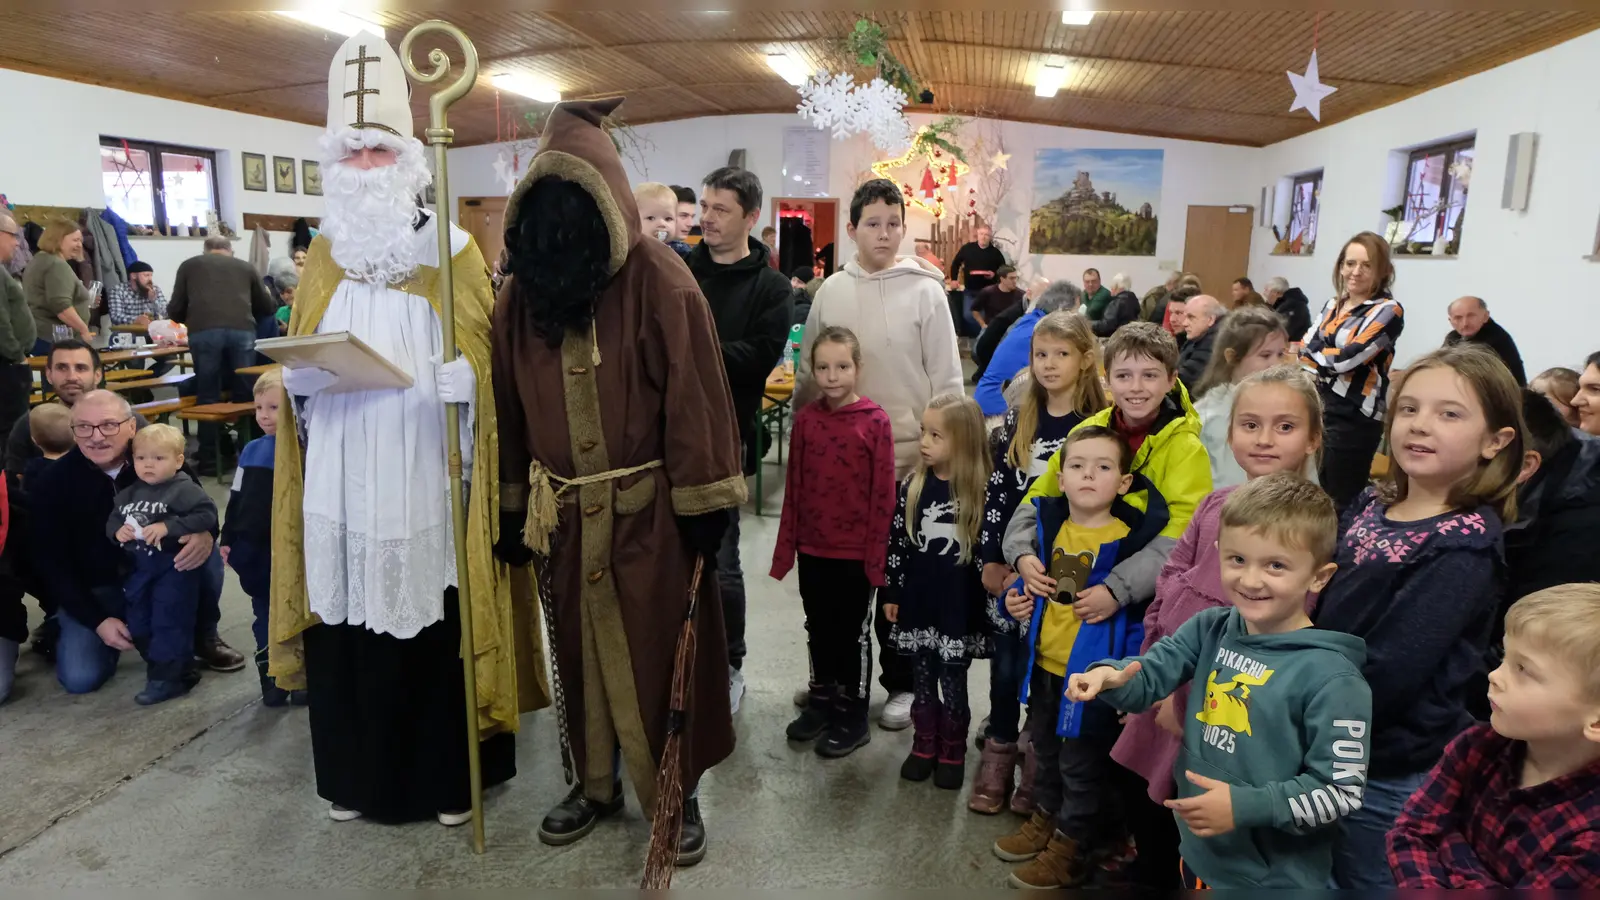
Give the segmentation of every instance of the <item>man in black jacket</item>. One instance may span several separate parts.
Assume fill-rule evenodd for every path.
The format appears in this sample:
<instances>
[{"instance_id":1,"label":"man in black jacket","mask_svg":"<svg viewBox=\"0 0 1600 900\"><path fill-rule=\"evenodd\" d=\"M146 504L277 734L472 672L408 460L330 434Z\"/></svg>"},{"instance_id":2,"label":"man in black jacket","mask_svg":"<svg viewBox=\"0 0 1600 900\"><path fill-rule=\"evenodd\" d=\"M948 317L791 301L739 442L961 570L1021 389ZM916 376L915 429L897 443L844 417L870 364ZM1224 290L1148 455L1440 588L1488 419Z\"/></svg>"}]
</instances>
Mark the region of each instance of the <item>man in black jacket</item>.
<instances>
[{"instance_id":1,"label":"man in black jacket","mask_svg":"<svg viewBox=\"0 0 1600 900\"><path fill-rule=\"evenodd\" d=\"M1093 322L1093 333L1099 337L1109 337L1118 329L1127 323L1139 320L1141 303L1140 298L1131 291L1131 281L1126 274L1118 273L1110 281L1109 288L1112 295L1099 320Z\"/></svg>"},{"instance_id":2,"label":"man in black jacket","mask_svg":"<svg viewBox=\"0 0 1600 900\"><path fill-rule=\"evenodd\" d=\"M117 491L137 480L129 454L136 419L125 399L102 389L84 395L73 407L73 430L78 446L47 469L29 489L33 510L33 544L38 578L59 605L60 635L56 650L58 679L68 693L87 693L99 689L114 673L122 651L134 649L124 618L123 581L123 550L105 535ZM209 592L221 589L221 556L214 552L214 534L198 533L181 537L175 567L182 571L204 569L200 617L205 617ZM216 622L200 626L214 636Z\"/></svg>"},{"instance_id":3,"label":"man in black jacket","mask_svg":"<svg viewBox=\"0 0 1600 900\"><path fill-rule=\"evenodd\" d=\"M1210 360L1223 309L1216 298L1202 294L1189 299L1185 307L1187 340L1180 351L1178 376L1191 393L1198 384Z\"/></svg>"},{"instance_id":4,"label":"man in black jacket","mask_svg":"<svg viewBox=\"0 0 1600 900\"><path fill-rule=\"evenodd\" d=\"M1526 385L1526 375L1520 354L1510 334L1491 318L1486 303L1480 297L1464 296L1451 303L1447 311L1452 330L1444 339L1444 346L1453 346L1465 341L1482 345L1496 354L1507 366L1519 386Z\"/></svg>"},{"instance_id":5,"label":"man in black jacket","mask_svg":"<svg viewBox=\"0 0 1600 900\"><path fill-rule=\"evenodd\" d=\"M764 453L764 436L757 433L756 423L767 378L784 351L793 315L793 297L789 280L769 265L770 248L749 235L761 215L763 190L757 176L746 170L726 166L706 176L700 198L701 241L691 253L688 264L710 306L717 330L745 456L745 475L753 474ZM737 713L744 688L741 669L745 651L745 590L739 552L739 515L735 508L716 561L728 643L731 707Z\"/></svg>"},{"instance_id":6,"label":"man in black jacket","mask_svg":"<svg viewBox=\"0 0 1600 900\"><path fill-rule=\"evenodd\" d=\"M1290 287L1288 280L1278 275L1268 280L1264 292L1264 298L1284 320L1288 337L1290 342L1301 342L1311 327L1311 317L1308 298L1299 288Z\"/></svg>"},{"instance_id":7,"label":"man in black jacket","mask_svg":"<svg viewBox=\"0 0 1600 900\"><path fill-rule=\"evenodd\" d=\"M973 231L974 240L961 247L951 261L949 276L952 281L960 281L963 286L963 301L962 320L958 326L958 332L964 337L977 337L982 328L971 313L980 291L996 283L998 270L1007 263L1001 250L992 244L992 229L987 225L980 225Z\"/></svg>"}]
</instances>

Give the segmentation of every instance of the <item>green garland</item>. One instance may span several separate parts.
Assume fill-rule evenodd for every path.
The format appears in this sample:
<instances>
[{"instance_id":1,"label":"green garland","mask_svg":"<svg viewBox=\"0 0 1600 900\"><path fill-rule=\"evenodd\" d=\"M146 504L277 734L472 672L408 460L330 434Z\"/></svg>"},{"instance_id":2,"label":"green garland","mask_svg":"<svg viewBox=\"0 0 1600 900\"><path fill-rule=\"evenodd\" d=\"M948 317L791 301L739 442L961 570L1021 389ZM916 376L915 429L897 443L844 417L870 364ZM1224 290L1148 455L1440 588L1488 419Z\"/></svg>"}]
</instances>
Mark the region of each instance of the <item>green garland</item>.
<instances>
[{"instance_id":1,"label":"green garland","mask_svg":"<svg viewBox=\"0 0 1600 900\"><path fill-rule=\"evenodd\" d=\"M934 149L939 149L965 164L968 163L964 150L955 143L955 139L966 122L964 118L954 115L948 115L919 130L913 140L912 150L921 155L930 155Z\"/></svg>"},{"instance_id":2,"label":"green garland","mask_svg":"<svg viewBox=\"0 0 1600 900\"><path fill-rule=\"evenodd\" d=\"M845 42L845 52L861 66L875 67L878 76L891 85L901 90L909 99L914 100L920 93L919 86L908 67L889 50L887 38L881 26L867 19L858 19L850 35Z\"/></svg>"}]
</instances>

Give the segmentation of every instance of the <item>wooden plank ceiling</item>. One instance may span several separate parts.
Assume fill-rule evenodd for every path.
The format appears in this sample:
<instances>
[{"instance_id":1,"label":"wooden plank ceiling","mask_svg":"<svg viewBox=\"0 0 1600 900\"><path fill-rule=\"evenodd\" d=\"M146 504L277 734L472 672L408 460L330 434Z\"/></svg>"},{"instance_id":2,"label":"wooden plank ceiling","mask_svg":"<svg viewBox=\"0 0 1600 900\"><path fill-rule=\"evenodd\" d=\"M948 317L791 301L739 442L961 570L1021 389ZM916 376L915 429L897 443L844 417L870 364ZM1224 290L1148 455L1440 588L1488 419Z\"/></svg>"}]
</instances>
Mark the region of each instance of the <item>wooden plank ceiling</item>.
<instances>
[{"instance_id":1,"label":"wooden plank ceiling","mask_svg":"<svg viewBox=\"0 0 1600 900\"><path fill-rule=\"evenodd\" d=\"M1600 28L1600 5L1583 9L1531 12L1401 11L1284 12L1103 11L1086 27L1064 26L1057 11L871 13L890 37L891 48L935 95L934 103L913 109L1258 146L1318 128L1305 111L1287 112L1293 94L1283 72L1303 70L1316 33L1322 80L1340 89L1322 103L1324 126ZM483 66L479 87L451 111L459 145L528 135L523 114L541 105L494 89L489 76L507 71L551 81L568 98L624 95L620 116L631 125L714 114L793 112L798 94L766 66L765 53L782 50L812 65L842 65L837 45L858 18L855 12L534 12L442 12L474 38ZM6 13L0 66L312 124L324 122L326 68L342 37L269 12L148 12L130 16L60 9ZM1053 54L1069 60L1068 82L1052 100L1033 96L1034 73ZM422 12L374 12L395 45L410 26L436 15ZM427 112L421 91L414 105L419 135ZM419 41L418 57L432 45Z\"/></svg>"}]
</instances>

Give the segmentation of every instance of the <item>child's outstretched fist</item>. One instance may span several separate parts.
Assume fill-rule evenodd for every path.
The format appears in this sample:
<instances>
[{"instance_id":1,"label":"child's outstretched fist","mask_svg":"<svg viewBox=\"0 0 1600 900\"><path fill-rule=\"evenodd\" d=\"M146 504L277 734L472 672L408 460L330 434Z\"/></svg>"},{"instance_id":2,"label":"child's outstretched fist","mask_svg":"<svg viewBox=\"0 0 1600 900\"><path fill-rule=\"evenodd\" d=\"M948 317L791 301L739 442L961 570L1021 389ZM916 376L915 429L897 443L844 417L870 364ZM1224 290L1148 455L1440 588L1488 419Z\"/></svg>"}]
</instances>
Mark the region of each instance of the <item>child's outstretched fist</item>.
<instances>
[{"instance_id":1,"label":"child's outstretched fist","mask_svg":"<svg viewBox=\"0 0 1600 900\"><path fill-rule=\"evenodd\" d=\"M1086 702L1095 698L1104 690L1119 688L1127 684L1142 669L1142 664L1136 661L1119 670L1109 666L1097 667L1085 673L1075 673L1069 676L1067 692L1068 699L1075 702Z\"/></svg>"}]
</instances>

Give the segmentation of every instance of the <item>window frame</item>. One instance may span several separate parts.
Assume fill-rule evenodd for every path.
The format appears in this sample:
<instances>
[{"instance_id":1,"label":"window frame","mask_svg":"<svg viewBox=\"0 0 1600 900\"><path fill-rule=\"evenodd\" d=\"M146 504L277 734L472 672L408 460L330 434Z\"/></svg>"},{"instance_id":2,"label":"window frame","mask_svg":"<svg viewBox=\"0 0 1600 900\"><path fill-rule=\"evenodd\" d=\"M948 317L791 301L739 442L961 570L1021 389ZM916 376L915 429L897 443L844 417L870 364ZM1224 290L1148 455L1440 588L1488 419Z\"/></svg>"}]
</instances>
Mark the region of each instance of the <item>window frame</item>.
<instances>
[{"instance_id":1,"label":"window frame","mask_svg":"<svg viewBox=\"0 0 1600 900\"><path fill-rule=\"evenodd\" d=\"M1289 221L1286 230L1285 238L1292 244L1295 237L1292 231L1295 221L1296 204L1298 200L1300 187L1307 184L1312 185L1308 229L1312 235L1310 242L1314 246L1320 212L1320 192L1324 178L1324 169L1310 171L1292 177L1290 189L1291 200Z\"/></svg>"},{"instance_id":2,"label":"window frame","mask_svg":"<svg viewBox=\"0 0 1600 900\"><path fill-rule=\"evenodd\" d=\"M210 177L215 208L221 218L221 196L217 154L215 150L156 142L130 139L106 135L100 135L99 147L122 150L126 144L127 150L145 152L150 160L150 171L153 218L152 231L159 236L168 235L172 223L167 222L165 199L163 154L167 153L207 159L210 164ZM106 199L102 188L102 203Z\"/></svg>"},{"instance_id":3,"label":"window frame","mask_svg":"<svg viewBox=\"0 0 1600 900\"><path fill-rule=\"evenodd\" d=\"M1467 137L1444 141L1416 148L1409 152L1402 183L1403 203L1402 220L1410 221L1412 176L1414 167L1429 157L1443 154L1445 158L1439 189L1439 196L1447 199L1445 206L1435 214L1433 244L1443 238L1448 248L1451 238L1448 227L1449 199L1454 187L1454 175L1452 169L1458 160L1458 153L1463 150L1475 150L1476 134ZM1463 216L1458 216L1454 239L1460 241L1462 227L1460 221ZM1464 217L1464 207L1461 212Z\"/></svg>"}]
</instances>

